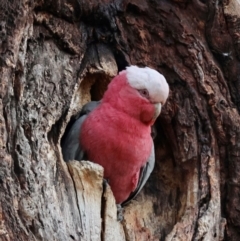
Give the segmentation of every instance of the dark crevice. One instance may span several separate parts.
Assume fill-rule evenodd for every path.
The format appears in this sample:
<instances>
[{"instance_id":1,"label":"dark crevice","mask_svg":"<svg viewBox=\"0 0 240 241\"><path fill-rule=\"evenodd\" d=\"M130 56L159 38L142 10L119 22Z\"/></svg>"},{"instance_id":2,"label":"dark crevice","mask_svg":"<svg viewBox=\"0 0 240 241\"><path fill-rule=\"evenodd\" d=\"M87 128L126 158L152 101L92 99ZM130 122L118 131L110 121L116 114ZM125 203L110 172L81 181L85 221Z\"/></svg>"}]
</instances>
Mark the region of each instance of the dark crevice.
<instances>
[{"instance_id":1,"label":"dark crevice","mask_svg":"<svg viewBox=\"0 0 240 241\"><path fill-rule=\"evenodd\" d=\"M104 74L92 74L94 75L89 75L90 80L91 79L95 79L94 83L91 86L90 91L91 101L97 101L101 100L106 90L109 83L110 82L106 79L106 75Z\"/></svg>"},{"instance_id":2,"label":"dark crevice","mask_svg":"<svg viewBox=\"0 0 240 241\"><path fill-rule=\"evenodd\" d=\"M196 237L198 233L198 225L197 221L194 221L194 228L193 235L191 240L194 241L196 240ZM199 215L197 215L197 218L194 220L198 220ZM199 214L199 212L197 213Z\"/></svg>"},{"instance_id":3,"label":"dark crevice","mask_svg":"<svg viewBox=\"0 0 240 241\"><path fill-rule=\"evenodd\" d=\"M102 193L101 206L101 218L102 222L101 235L101 241L105 241L104 237L105 231L105 220L106 204L106 199L105 194L107 185L108 185L106 180L103 180L103 185L102 183L103 189Z\"/></svg>"},{"instance_id":4,"label":"dark crevice","mask_svg":"<svg viewBox=\"0 0 240 241\"><path fill-rule=\"evenodd\" d=\"M31 234L34 234L36 233L35 224L34 226L34 221L33 219L31 225L28 226L29 230L33 233Z\"/></svg>"},{"instance_id":5,"label":"dark crevice","mask_svg":"<svg viewBox=\"0 0 240 241\"><path fill-rule=\"evenodd\" d=\"M57 144L60 138L60 133L61 133L60 131L63 125L64 120L65 120L67 115L67 111L65 111L61 118L54 123L56 124L53 124L51 129L47 134L48 140L50 143L54 143L54 145L58 145Z\"/></svg>"},{"instance_id":6,"label":"dark crevice","mask_svg":"<svg viewBox=\"0 0 240 241\"><path fill-rule=\"evenodd\" d=\"M199 165L198 169L201 170L200 173L198 182L199 182L200 191L200 195L202 191L204 192L201 187L202 187L201 183L202 179L202 175L203 173L207 176L204 178L207 178L207 184L208 192L204 197L199 200L198 211L197 217L196 220L198 220L205 214L208 209L210 200L211 200L210 186L210 182L208 173L208 167L209 159L208 157L207 162L203 167L203 165L200 159L199 164ZM199 228L197 221L195 223L194 229L193 236L192 240L195 240L198 234L198 226ZM199 240L203 240L204 237L203 237ZM205 172L204 168L206 168L207 169Z\"/></svg>"},{"instance_id":7,"label":"dark crevice","mask_svg":"<svg viewBox=\"0 0 240 241\"><path fill-rule=\"evenodd\" d=\"M123 53L124 52L116 50L114 51L114 55L118 68L118 70L119 72L125 69L127 69L125 68L131 64L126 60L126 58Z\"/></svg>"},{"instance_id":8,"label":"dark crevice","mask_svg":"<svg viewBox=\"0 0 240 241\"><path fill-rule=\"evenodd\" d=\"M128 13L129 12L135 15L139 15L141 12L141 11L137 5L131 3L130 2L127 6L126 12Z\"/></svg>"},{"instance_id":9,"label":"dark crevice","mask_svg":"<svg viewBox=\"0 0 240 241\"><path fill-rule=\"evenodd\" d=\"M76 240L73 235L70 235L70 237L72 240Z\"/></svg>"},{"instance_id":10,"label":"dark crevice","mask_svg":"<svg viewBox=\"0 0 240 241\"><path fill-rule=\"evenodd\" d=\"M9 137L10 129L8 123L8 115L5 108L3 108L3 115L6 131L8 133L7 137L6 144L9 142ZM8 152L10 152L10 151L8 147L8 145L6 145L7 149Z\"/></svg>"},{"instance_id":11,"label":"dark crevice","mask_svg":"<svg viewBox=\"0 0 240 241\"><path fill-rule=\"evenodd\" d=\"M164 228L162 231L161 229L161 236L159 240L161 241L165 241L166 236L166 232Z\"/></svg>"}]
</instances>

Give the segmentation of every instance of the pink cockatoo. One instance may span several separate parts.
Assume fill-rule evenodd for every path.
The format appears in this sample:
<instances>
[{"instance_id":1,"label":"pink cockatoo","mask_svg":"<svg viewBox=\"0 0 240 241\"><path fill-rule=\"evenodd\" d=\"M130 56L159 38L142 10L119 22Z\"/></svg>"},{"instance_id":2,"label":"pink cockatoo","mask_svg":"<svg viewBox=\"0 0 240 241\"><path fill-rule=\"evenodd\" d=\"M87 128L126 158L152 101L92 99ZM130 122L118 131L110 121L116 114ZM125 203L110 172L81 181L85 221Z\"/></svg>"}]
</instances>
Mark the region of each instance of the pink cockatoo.
<instances>
[{"instance_id":1,"label":"pink cockatoo","mask_svg":"<svg viewBox=\"0 0 240 241\"><path fill-rule=\"evenodd\" d=\"M141 190L153 170L155 161L154 146L151 134L151 127L161 111L162 107L166 101L169 93L169 87L163 75L156 71L148 67L142 68L135 66L131 66L120 72L110 83L101 101L97 102L91 102L84 106L80 117L74 123L64 139L62 146L64 161L77 160L81 161L84 155L91 161L99 164L104 167L104 177L108 182L116 199L116 203L120 204L130 200Z\"/></svg>"}]
</instances>

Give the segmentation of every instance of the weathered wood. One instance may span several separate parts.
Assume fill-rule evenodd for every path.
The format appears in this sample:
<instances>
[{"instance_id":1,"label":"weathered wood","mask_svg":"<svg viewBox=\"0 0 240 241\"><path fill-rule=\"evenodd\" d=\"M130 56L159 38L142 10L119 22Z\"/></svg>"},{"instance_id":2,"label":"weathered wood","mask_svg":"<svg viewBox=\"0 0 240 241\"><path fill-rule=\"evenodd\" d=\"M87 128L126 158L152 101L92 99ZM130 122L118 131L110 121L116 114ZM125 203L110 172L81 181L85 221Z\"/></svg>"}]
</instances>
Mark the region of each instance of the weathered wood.
<instances>
[{"instance_id":1,"label":"weathered wood","mask_svg":"<svg viewBox=\"0 0 240 241\"><path fill-rule=\"evenodd\" d=\"M125 240L125 235L121 223L117 221L117 210L115 200L108 184L104 189L103 180L103 168L96 164L89 162L84 161L80 162L72 161L67 163L70 175L73 181L76 197L77 206L78 210L75 210L81 218L79 225L78 230L82 230L79 238L82 240L101 240L105 241L110 240L122 241ZM72 239L78 240L78 238L72 236Z\"/></svg>"},{"instance_id":2,"label":"weathered wood","mask_svg":"<svg viewBox=\"0 0 240 241\"><path fill-rule=\"evenodd\" d=\"M111 189L109 185L108 184L105 188L103 196L102 208L103 218L103 228L102 230L103 234L102 239L104 241L112 240L119 241L125 241L125 234L123 228L123 227L119 221L117 221L117 209L115 199L112 193Z\"/></svg>"},{"instance_id":3,"label":"weathered wood","mask_svg":"<svg viewBox=\"0 0 240 241\"><path fill-rule=\"evenodd\" d=\"M239 159L240 126L239 28L239 0L219 1L189 1L123 0L86 1L66 0L52 1L0 0L0 203L0 240L89 240L137 240L240 240L239 228L240 192L239 188L240 176ZM74 162L68 165L63 162L60 147L61 138L71 117L76 114L87 101L100 99L112 77L129 64L153 67L165 75L171 89L169 98L156 124L158 135L155 141L156 151L156 167L149 181L141 194L125 208L123 223L116 222L116 208L109 187L102 195L101 174L100 168L92 164ZM84 185L94 187L93 192L87 193L83 191L80 180L84 181ZM96 206L96 213L84 203L85 198ZM91 181L84 178L85 172L92 176Z\"/></svg>"}]
</instances>

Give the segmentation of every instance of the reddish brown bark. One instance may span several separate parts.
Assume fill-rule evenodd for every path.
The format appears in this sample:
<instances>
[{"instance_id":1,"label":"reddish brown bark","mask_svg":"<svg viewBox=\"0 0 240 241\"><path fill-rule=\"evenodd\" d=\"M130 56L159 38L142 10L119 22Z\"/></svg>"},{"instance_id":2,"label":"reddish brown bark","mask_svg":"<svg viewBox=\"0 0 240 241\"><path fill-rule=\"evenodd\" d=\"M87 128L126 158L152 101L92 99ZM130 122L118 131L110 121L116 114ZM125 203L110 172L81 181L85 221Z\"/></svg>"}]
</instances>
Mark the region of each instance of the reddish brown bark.
<instances>
[{"instance_id":1,"label":"reddish brown bark","mask_svg":"<svg viewBox=\"0 0 240 241\"><path fill-rule=\"evenodd\" d=\"M84 240L87 236L97 241L100 236L102 240L110 240L114 229L120 240L240 240L239 228L240 192L239 188L240 176L239 158L240 120L239 33L240 5L237 0L220 1L186 0L179 1L133 0L78 1L72 0L46 1L12 1L0 0L0 69L1 75L0 104L0 240ZM130 64L153 67L165 75L171 89L169 98L157 123L158 136L156 140L156 166L152 176L141 194L125 208L124 221L120 224L115 221L115 209L109 189L105 192L101 189L92 190L101 200L96 210L103 210L97 217L104 220L101 226L91 234L91 217L87 229L82 217L93 210L80 207L81 193L75 184L81 181L88 187L92 181L100 182L101 176L96 166L96 176L91 174L92 179L88 180L81 174L77 177L73 174L81 170L73 163L68 167L62 160L60 144L61 138L70 119L87 101L100 99L108 83L115 74ZM95 173L88 166L84 166L90 173ZM95 202L89 201L88 205L96 206Z\"/></svg>"}]
</instances>

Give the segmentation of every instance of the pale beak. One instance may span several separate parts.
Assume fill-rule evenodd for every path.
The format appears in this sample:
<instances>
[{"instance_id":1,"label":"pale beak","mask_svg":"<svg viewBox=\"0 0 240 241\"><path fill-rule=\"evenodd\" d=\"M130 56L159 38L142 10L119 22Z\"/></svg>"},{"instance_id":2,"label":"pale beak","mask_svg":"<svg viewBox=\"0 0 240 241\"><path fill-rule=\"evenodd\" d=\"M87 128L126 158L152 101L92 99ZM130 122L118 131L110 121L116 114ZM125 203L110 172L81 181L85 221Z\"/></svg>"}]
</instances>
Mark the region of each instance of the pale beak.
<instances>
[{"instance_id":1,"label":"pale beak","mask_svg":"<svg viewBox=\"0 0 240 241\"><path fill-rule=\"evenodd\" d=\"M156 120L156 119L159 115L161 111L162 104L160 103L156 103L155 105L154 103L155 110L153 119Z\"/></svg>"}]
</instances>

